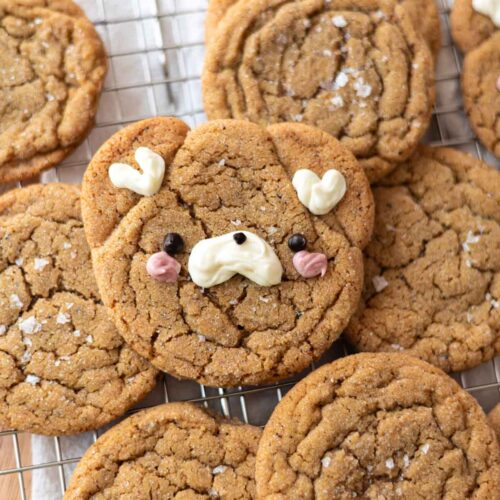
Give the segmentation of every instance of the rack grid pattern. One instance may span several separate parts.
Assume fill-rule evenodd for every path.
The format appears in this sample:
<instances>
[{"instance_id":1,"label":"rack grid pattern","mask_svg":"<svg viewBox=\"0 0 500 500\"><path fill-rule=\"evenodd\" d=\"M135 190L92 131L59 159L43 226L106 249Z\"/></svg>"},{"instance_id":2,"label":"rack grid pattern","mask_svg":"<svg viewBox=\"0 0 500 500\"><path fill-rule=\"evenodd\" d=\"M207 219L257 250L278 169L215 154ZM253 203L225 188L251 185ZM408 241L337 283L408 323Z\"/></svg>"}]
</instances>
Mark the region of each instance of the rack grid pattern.
<instances>
[{"instance_id":1,"label":"rack grid pattern","mask_svg":"<svg viewBox=\"0 0 500 500\"><path fill-rule=\"evenodd\" d=\"M79 183L88 162L96 150L108 137L127 124L150 116L161 115L177 116L193 127L206 121L202 108L200 76L204 49L202 28L208 0L78 0L102 36L109 55L109 70L95 127L83 144L60 166L41 175L41 182L62 182ZM438 0L440 10L443 44L436 75L437 99L426 141L432 145L451 146L473 154L500 169L500 162L486 152L477 141L467 123L460 96L461 57L451 41L449 33L449 6L445 0ZM279 384L261 387L226 389L208 388L189 381L178 381L165 374L153 393L132 411L171 401L193 401L209 406L227 416L233 416L256 425L264 425L277 402L301 376ZM8 465L0 469L0 493L9 480L18 479L18 495L7 500L37 498L28 486L35 474L45 471L48 481L57 481L61 498L73 470L83 452L105 429L77 437L40 438L52 456L51 460L38 461L19 444L31 438L28 434L11 431L0 432L0 441L12 456L7 458ZM500 400L500 355L497 358L474 369L452 376L488 410ZM349 347L339 340L319 364L350 354ZM17 187L13 184L5 188Z\"/></svg>"}]
</instances>

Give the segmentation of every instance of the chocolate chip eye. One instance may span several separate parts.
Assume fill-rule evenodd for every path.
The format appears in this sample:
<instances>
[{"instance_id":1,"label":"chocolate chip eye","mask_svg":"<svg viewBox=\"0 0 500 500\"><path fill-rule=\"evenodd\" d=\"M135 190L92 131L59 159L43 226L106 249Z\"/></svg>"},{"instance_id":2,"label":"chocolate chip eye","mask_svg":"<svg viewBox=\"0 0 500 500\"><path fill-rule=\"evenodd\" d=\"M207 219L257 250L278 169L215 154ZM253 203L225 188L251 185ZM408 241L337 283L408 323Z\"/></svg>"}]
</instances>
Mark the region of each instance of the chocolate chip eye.
<instances>
[{"instance_id":1,"label":"chocolate chip eye","mask_svg":"<svg viewBox=\"0 0 500 500\"><path fill-rule=\"evenodd\" d=\"M246 240L247 238L245 234L241 232L240 232L233 234L233 237L235 241L238 245L242 245Z\"/></svg>"},{"instance_id":2,"label":"chocolate chip eye","mask_svg":"<svg viewBox=\"0 0 500 500\"><path fill-rule=\"evenodd\" d=\"M294 234L289 238L288 243L289 248L294 252L298 252L303 250L305 249L307 245L307 241L304 235L300 234Z\"/></svg>"},{"instance_id":3,"label":"chocolate chip eye","mask_svg":"<svg viewBox=\"0 0 500 500\"><path fill-rule=\"evenodd\" d=\"M166 253L172 256L179 253L183 251L184 247L184 242L181 236L177 233L168 233L165 238L163 244L163 248Z\"/></svg>"}]
</instances>

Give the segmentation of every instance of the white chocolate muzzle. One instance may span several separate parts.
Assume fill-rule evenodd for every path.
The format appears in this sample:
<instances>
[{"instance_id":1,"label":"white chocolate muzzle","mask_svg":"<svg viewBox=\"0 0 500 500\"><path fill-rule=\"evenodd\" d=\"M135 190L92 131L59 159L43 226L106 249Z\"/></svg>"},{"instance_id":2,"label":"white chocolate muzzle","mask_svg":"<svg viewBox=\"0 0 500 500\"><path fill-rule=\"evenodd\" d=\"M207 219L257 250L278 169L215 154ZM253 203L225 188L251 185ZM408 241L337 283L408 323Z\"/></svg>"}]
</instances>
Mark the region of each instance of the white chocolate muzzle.
<instances>
[{"instance_id":1,"label":"white chocolate muzzle","mask_svg":"<svg viewBox=\"0 0 500 500\"><path fill-rule=\"evenodd\" d=\"M239 246L232 236L237 232L228 233L224 235L208 239L202 240L195 245L191 252L188 263L188 270L194 283L203 288L208 288L223 283L237 274L242 275L261 286L272 286L281 283L283 269L279 259L270 245L264 240L255 234L247 231L241 231L246 237L246 241Z\"/></svg>"}]
</instances>

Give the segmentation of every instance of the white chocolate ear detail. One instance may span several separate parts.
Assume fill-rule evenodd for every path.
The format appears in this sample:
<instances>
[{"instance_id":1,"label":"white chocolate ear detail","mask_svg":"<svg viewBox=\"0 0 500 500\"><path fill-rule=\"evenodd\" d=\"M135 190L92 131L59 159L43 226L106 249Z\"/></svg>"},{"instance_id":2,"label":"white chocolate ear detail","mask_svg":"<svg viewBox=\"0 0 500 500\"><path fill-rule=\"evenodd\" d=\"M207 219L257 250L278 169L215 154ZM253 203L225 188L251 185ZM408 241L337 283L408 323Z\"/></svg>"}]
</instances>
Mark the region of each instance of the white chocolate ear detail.
<instances>
[{"instance_id":1,"label":"white chocolate ear detail","mask_svg":"<svg viewBox=\"0 0 500 500\"><path fill-rule=\"evenodd\" d=\"M243 244L237 244L233 237L236 232L229 233L219 236L199 241L191 251L188 263L188 268L192 281L197 285L203 288L208 288L222 283L230 279L236 274L240 274L261 286L271 286L279 284L282 278L283 268L279 259L270 245L264 240L254 233L242 231L246 238Z\"/></svg>"},{"instance_id":2,"label":"white chocolate ear detail","mask_svg":"<svg viewBox=\"0 0 500 500\"><path fill-rule=\"evenodd\" d=\"M324 174L322 179L315 173L308 169L301 169L296 171L293 177L292 183L302 204L306 206L310 212L316 215L324 215L328 213L339 203L346 193L347 187L346 181L343 175L338 171L334 169L330 169Z\"/></svg>"},{"instance_id":3,"label":"white chocolate ear detail","mask_svg":"<svg viewBox=\"0 0 500 500\"><path fill-rule=\"evenodd\" d=\"M119 163L115 163L110 166L108 172L111 181L116 188L126 188L138 194L145 196L151 196L155 194L160 190L163 180L165 172L165 163L162 157L147 147L139 147L135 153L135 158L141 169L142 173L138 171L128 164Z\"/></svg>"}]
</instances>

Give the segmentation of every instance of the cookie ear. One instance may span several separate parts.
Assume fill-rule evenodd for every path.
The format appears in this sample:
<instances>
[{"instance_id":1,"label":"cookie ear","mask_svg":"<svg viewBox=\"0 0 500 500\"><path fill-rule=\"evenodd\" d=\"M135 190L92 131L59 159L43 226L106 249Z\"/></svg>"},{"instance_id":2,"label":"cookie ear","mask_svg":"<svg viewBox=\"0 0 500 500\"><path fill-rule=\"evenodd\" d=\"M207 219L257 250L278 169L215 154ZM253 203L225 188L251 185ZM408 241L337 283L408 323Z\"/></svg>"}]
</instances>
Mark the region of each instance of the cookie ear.
<instances>
[{"instance_id":1,"label":"cookie ear","mask_svg":"<svg viewBox=\"0 0 500 500\"><path fill-rule=\"evenodd\" d=\"M183 121L175 118L159 117L138 122L128 126L111 137L97 152L90 163L85 173L82 188L82 212L85 223L86 235L91 248L100 247L126 214L141 200L141 196L127 189L121 189L114 186L109 178L109 167L114 163L122 163L130 165L139 170L139 166L134 158L137 148L146 147L163 157L167 168L186 139L189 128Z\"/></svg>"},{"instance_id":2,"label":"cookie ear","mask_svg":"<svg viewBox=\"0 0 500 500\"><path fill-rule=\"evenodd\" d=\"M331 228L344 234L352 244L362 249L369 243L372 234L374 222L374 202L369 183L363 169L354 156L336 139L330 135L313 127L300 124L285 123L271 126L267 129L273 140L280 161L291 180L299 169L309 169L321 178L329 170L334 169L340 172L346 180L347 190L345 195L334 209L325 215L318 216L311 214L312 219L317 223L325 223Z\"/></svg>"}]
</instances>

